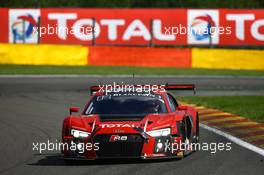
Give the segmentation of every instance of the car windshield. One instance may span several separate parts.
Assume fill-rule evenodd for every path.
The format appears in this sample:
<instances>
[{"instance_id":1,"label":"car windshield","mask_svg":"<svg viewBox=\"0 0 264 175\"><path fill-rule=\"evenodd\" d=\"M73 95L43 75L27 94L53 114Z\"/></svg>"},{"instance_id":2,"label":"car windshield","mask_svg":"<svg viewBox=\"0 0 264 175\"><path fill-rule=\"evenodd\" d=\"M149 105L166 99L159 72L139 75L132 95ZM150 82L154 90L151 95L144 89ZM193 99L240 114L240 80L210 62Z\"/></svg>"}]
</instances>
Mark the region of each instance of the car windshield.
<instances>
[{"instance_id":1,"label":"car windshield","mask_svg":"<svg viewBox=\"0 0 264 175\"><path fill-rule=\"evenodd\" d=\"M167 111L165 103L161 96L157 94L139 94L141 93L133 94L112 94L114 93L106 95L99 96L95 96L92 100L90 104L87 108L85 114L88 115L93 114L97 114L99 115L101 119L132 119L132 121L134 117L135 120L140 119L141 119L148 114L152 114L167 113Z\"/></svg>"}]
</instances>

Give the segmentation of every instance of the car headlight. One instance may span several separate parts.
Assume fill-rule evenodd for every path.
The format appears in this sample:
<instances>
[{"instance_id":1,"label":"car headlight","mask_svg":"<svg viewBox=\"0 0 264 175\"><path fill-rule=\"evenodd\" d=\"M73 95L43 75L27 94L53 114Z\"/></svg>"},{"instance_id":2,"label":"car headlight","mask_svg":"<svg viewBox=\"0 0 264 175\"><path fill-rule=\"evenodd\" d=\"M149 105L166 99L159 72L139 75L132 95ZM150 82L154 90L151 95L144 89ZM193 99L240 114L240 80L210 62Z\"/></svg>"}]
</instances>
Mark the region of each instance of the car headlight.
<instances>
[{"instance_id":1,"label":"car headlight","mask_svg":"<svg viewBox=\"0 0 264 175\"><path fill-rule=\"evenodd\" d=\"M76 138L85 138L89 136L91 134L89 132L81 131L82 130L71 129L71 135L75 137Z\"/></svg>"},{"instance_id":2,"label":"car headlight","mask_svg":"<svg viewBox=\"0 0 264 175\"><path fill-rule=\"evenodd\" d=\"M171 135L171 128L167 128L163 129L156 130L150 131L148 131L147 134L153 137L168 136L170 133Z\"/></svg>"}]
</instances>

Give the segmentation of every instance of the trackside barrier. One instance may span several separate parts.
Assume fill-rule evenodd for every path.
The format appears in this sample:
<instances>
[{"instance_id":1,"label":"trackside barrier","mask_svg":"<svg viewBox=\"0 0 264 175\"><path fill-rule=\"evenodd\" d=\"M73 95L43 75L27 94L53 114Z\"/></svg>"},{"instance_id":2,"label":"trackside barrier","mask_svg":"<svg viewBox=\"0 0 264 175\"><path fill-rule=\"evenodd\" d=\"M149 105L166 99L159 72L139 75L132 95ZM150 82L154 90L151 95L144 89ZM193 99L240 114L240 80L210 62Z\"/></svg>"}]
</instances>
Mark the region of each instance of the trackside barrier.
<instances>
[{"instance_id":1,"label":"trackside barrier","mask_svg":"<svg viewBox=\"0 0 264 175\"><path fill-rule=\"evenodd\" d=\"M234 69L255 70L264 70L264 50L257 50L235 49L205 49L193 48L192 51L192 68L200 68L221 69Z\"/></svg>"},{"instance_id":2,"label":"trackside barrier","mask_svg":"<svg viewBox=\"0 0 264 175\"><path fill-rule=\"evenodd\" d=\"M77 65L88 65L87 61L88 53L88 48L83 46L73 45L41 45L9 44L0 44L0 64L4 64L35 65L70 65L68 66Z\"/></svg>"},{"instance_id":3,"label":"trackside barrier","mask_svg":"<svg viewBox=\"0 0 264 175\"><path fill-rule=\"evenodd\" d=\"M229 49L182 48L156 48L134 47L118 47L96 46L65 45L50 45L42 44L38 45L30 44L0 44L0 64L44 65L55 65L84 66L88 65L99 66L132 66L155 67L195 68L222 69L260 70L264 70L264 50Z\"/></svg>"},{"instance_id":4,"label":"trackside barrier","mask_svg":"<svg viewBox=\"0 0 264 175\"><path fill-rule=\"evenodd\" d=\"M121 47L99 47L89 47L90 49L89 61L90 65L119 66L134 66L157 67L170 67L187 68L191 68L191 49L187 48L183 49L177 48L153 48Z\"/></svg>"},{"instance_id":5,"label":"trackside barrier","mask_svg":"<svg viewBox=\"0 0 264 175\"><path fill-rule=\"evenodd\" d=\"M177 8L135 8L131 9L125 8L117 8L113 9L107 8L29 8L25 9L17 8L0 8L0 42L5 43L26 43L57 44L79 44L93 46L118 46L170 46L201 46L244 46L253 47L257 46L263 48L264 44L264 33L263 29L264 23L264 9L199 9Z\"/></svg>"}]
</instances>

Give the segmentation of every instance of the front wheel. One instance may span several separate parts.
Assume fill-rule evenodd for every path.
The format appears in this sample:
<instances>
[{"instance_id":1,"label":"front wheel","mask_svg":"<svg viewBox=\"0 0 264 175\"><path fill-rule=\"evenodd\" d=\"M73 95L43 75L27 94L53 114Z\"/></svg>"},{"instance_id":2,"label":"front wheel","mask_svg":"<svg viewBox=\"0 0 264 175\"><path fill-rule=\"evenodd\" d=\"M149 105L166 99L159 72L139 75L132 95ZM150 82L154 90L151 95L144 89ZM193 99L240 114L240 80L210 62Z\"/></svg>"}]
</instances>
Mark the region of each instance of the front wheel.
<instances>
[{"instance_id":1,"label":"front wheel","mask_svg":"<svg viewBox=\"0 0 264 175\"><path fill-rule=\"evenodd\" d=\"M76 160L70 159L64 159L63 158L64 164L68 165L72 165L76 164Z\"/></svg>"},{"instance_id":2,"label":"front wheel","mask_svg":"<svg viewBox=\"0 0 264 175\"><path fill-rule=\"evenodd\" d=\"M182 122L182 141L180 146L180 150L177 155L177 157L181 158L181 159L185 157L187 155L191 153L190 146L189 148L190 144L190 139L187 137L191 134L187 132L190 131L190 128L187 128L191 126L188 126L188 123L186 117Z\"/></svg>"}]
</instances>

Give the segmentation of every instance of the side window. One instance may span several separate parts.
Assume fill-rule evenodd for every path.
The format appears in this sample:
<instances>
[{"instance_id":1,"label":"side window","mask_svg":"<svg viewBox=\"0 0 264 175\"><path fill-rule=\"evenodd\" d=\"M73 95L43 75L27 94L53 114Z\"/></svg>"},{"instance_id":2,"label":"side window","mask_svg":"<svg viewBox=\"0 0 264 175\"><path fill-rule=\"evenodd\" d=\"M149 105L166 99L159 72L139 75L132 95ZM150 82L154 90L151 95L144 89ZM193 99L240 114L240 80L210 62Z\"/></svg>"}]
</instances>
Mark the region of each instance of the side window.
<instances>
[{"instance_id":1,"label":"side window","mask_svg":"<svg viewBox=\"0 0 264 175\"><path fill-rule=\"evenodd\" d=\"M175 112L176 110L176 106L177 108L178 104L177 102L171 94L167 94L170 108L171 108L172 112Z\"/></svg>"}]
</instances>

